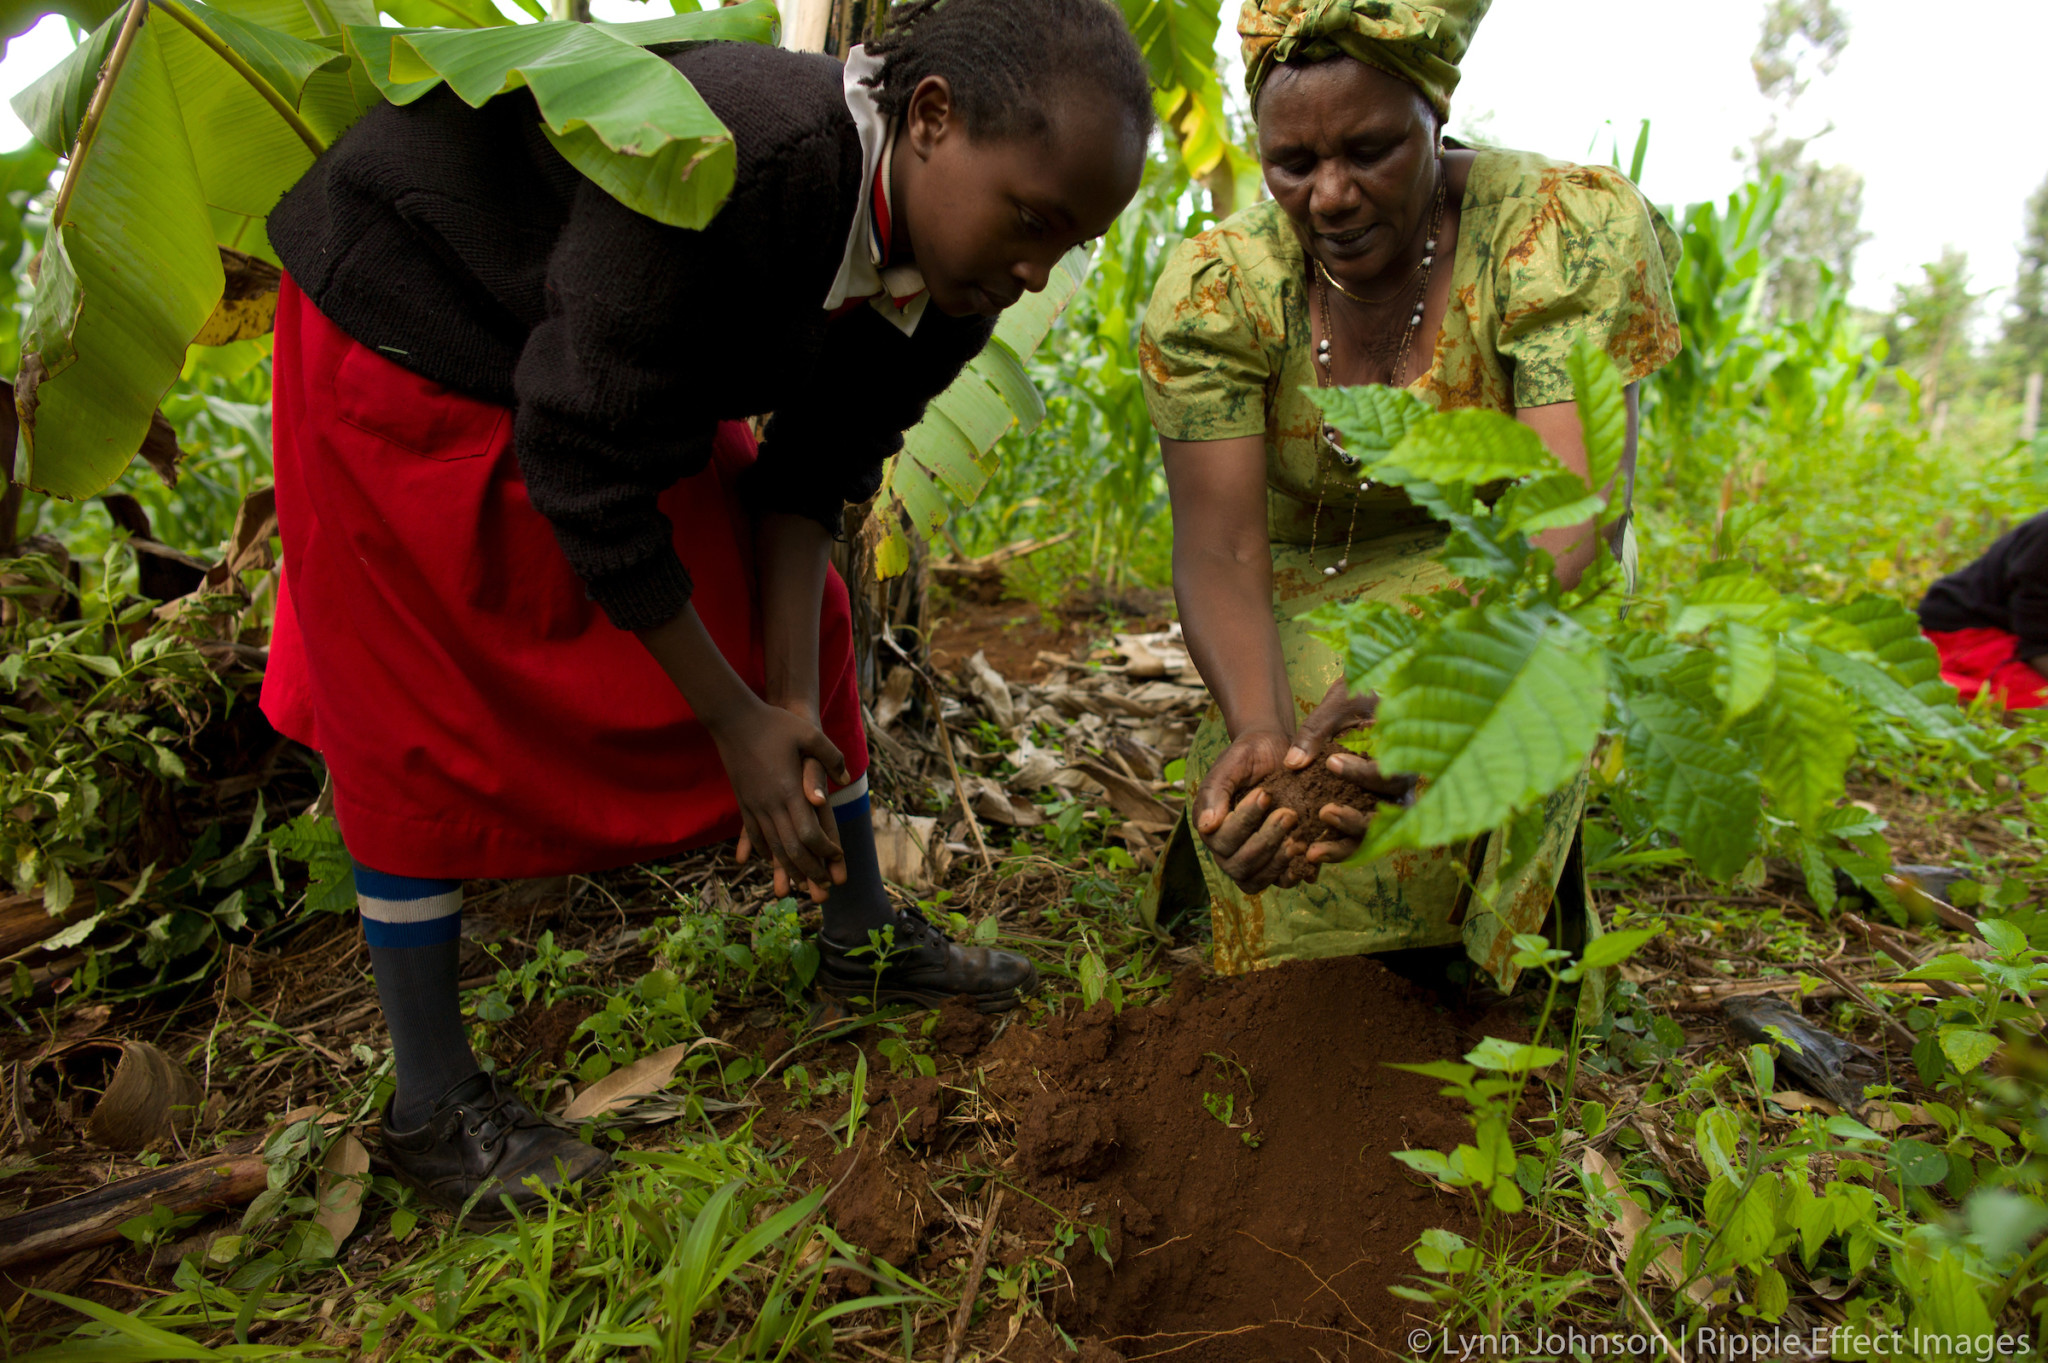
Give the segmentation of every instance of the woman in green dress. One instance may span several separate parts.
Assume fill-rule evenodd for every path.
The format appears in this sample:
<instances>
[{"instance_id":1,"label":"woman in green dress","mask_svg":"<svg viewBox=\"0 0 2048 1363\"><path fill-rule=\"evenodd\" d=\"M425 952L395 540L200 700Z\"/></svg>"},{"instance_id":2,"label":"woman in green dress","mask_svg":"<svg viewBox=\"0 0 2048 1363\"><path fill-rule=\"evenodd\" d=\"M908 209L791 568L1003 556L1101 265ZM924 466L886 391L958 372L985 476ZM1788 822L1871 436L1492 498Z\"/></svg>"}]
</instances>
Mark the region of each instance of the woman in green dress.
<instances>
[{"instance_id":1,"label":"woman in green dress","mask_svg":"<svg viewBox=\"0 0 2048 1363\"><path fill-rule=\"evenodd\" d=\"M1219 707L1198 733L1187 763L1193 807L1165 855L1149 908L1167 918L1206 895L1214 915L1216 968L1233 973L1293 959L1459 944L1505 988L1513 983L1511 936L1538 930L1558 892L1583 810L1585 781L1551 801L1536 850L1505 856L1506 838L1338 867L1359 845L1366 817L1348 806L1326 806L1332 836L1304 849L1292 816L1251 788L1279 768L1306 766L1323 737L1370 715L1372 698L1347 695L1338 657L1301 619L1328 602L1363 597L1396 602L1455 582L1435 558L1446 530L1398 489L1370 483L1323 425L1315 389L1374 383L1404 385L1441 409L1482 406L1514 415L1582 476L1588 467L1565 360L1581 337L1607 350L1629 388L1627 478L1632 477L1637 383L1670 360L1680 345L1669 280L1679 249L1670 227L1621 173L1521 152L1459 146L1442 135L1459 63L1490 0L1247 0L1239 25L1268 199L1180 245L1165 267L1142 326L1141 353L1148 403L1161 442L1174 511L1176 596L1191 652ZM1591 524L1537 536L1570 584L1594 558ZM1360 757L1336 757L1331 767L1373 796L1398 796L1404 785ZM1633 548L1625 536L1613 545L1629 565Z\"/></svg>"}]
</instances>

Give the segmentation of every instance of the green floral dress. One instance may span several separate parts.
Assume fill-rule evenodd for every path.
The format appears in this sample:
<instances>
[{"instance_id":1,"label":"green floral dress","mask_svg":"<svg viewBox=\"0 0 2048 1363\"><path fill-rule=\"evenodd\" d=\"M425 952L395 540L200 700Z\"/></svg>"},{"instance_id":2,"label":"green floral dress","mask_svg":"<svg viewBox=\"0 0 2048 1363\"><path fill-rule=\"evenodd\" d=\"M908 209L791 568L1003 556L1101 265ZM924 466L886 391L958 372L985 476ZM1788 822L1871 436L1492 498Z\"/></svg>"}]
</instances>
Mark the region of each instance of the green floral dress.
<instances>
[{"instance_id":1,"label":"green floral dress","mask_svg":"<svg viewBox=\"0 0 2048 1363\"><path fill-rule=\"evenodd\" d=\"M1301 244L1276 203L1266 200L1180 245L1163 270L1142 326L1140 356L1151 419L1162 437L1189 442L1264 435L1267 453L1268 520L1274 560L1275 616L1297 708L1309 714L1342 671L1338 656L1299 623L1304 614L1335 600L1365 597L1393 602L1451 584L1452 577L1431 557L1446 538L1443 528L1396 487L1358 486L1322 440L1310 351L1309 278ZM1627 383L1647 377L1677 354L1680 336L1669 284L1680 250L1673 230L1621 173L1511 151L1479 149L1463 197L1447 310L1429 370L1411 389L1441 409L1480 407L1506 412L1573 400L1566 359L1580 336L1605 346ZM1288 960L1458 943L1506 988L1513 983L1511 936L1537 930L1556 890L1584 806L1584 780L1542 810L1541 837L1490 835L1468 847L1398 852L1376 863L1326 868L1315 884L1248 896L1227 879L1183 823L1145 907L1153 914L1177 895L1171 863L1193 851L1213 913L1216 968L1230 974ZM1230 741L1214 711L1198 732L1188 759L1187 788L1193 790Z\"/></svg>"}]
</instances>

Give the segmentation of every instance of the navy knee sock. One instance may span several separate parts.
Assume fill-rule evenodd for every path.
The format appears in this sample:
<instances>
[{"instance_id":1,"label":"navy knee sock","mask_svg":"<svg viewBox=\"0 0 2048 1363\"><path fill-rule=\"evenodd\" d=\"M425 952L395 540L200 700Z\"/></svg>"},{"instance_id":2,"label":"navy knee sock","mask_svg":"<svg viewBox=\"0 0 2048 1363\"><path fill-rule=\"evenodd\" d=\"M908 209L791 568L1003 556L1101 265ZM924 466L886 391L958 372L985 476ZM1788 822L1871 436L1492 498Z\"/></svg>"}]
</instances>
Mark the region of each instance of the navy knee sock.
<instances>
[{"instance_id":1,"label":"navy knee sock","mask_svg":"<svg viewBox=\"0 0 2048 1363\"><path fill-rule=\"evenodd\" d=\"M837 945L848 948L867 944L870 931L896 923L897 917L880 872L873 832L871 807L865 776L834 796L833 813L848 872L847 882L830 887L822 908L824 935Z\"/></svg>"},{"instance_id":2,"label":"navy knee sock","mask_svg":"<svg viewBox=\"0 0 2048 1363\"><path fill-rule=\"evenodd\" d=\"M437 1099L480 1069L469 1045L458 999L461 882L394 876L357 864L354 873L360 911L382 1010L391 1035L397 1081L389 1118L393 1130L414 1130L428 1118Z\"/></svg>"}]
</instances>

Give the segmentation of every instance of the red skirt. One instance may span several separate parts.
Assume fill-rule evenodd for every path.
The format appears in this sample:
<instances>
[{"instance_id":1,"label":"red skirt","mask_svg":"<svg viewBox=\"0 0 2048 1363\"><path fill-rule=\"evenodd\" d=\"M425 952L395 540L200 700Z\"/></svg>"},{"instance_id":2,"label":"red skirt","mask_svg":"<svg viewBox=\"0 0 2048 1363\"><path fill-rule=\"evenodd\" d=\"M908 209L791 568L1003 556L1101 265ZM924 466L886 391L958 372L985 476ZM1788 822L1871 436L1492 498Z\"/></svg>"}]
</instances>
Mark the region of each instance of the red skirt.
<instances>
[{"instance_id":1,"label":"red skirt","mask_svg":"<svg viewBox=\"0 0 2048 1363\"><path fill-rule=\"evenodd\" d=\"M356 860L390 874L434 878L525 877L601 870L736 837L741 827L734 794L710 735L636 636L611 626L568 564L546 519L530 506L512 449L513 413L433 384L353 341L319 313L286 278L278 302L274 367L275 482L284 564L261 709L280 732L320 751L329 767L341 833ZM659 500L694 583L693 604L727 660L760 693L766 671L750 522L735 498L734 479L756 456L745 424L721 423L709 468L672 486ZM866 770L847 593L836 574L828 575L820 624L821 722L857 780Z\"/></svg>"},{"instance_id":2,"label":"red skirt","mask_svg":"<svg viewBox=\"0 0 2048 1363\"><path fill-rule=\"evenodd\" d=\"M2010 710L2048 706L2048 678L2017 656L2018 636L1995 628L1972 628L1962 630L1925 633L1939 654L1942 678L1957 689L1960 699L1967 704L1988 687L1999 704Z\"/></svg>"}]
</instances>

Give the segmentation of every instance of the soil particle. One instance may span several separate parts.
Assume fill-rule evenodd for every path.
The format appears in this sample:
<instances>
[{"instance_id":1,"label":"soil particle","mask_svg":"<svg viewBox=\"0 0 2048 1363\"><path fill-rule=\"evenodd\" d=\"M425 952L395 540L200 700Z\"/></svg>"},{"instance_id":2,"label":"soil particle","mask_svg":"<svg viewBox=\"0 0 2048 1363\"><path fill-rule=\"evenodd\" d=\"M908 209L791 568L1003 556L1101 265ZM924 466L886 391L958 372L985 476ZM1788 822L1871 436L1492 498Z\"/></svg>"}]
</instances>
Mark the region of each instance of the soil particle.
<instances>
[{"instance_id":1,"label":"soil particle","mask_svg":"<svg viewBox=\"0 0 2048 1363\"><path fill-rule=\"evenodd\" d=\"M971 997L963 995L946 1001L938 1011L936 1024L931 1038L934 1049L944 1054L967 1056L977 1052L989 1041L993 1026L991 1019L978 1011Z\"/></svg>"},{"instance_id":2,"label":"soil particle","mask_svg":"<svg viewBox=\"0 0 2048 1363\"><path fill-rule=\"evenodd\" d=\"M1093 1179L1107 1170L1115 1160L1118 1145L1117 1122L1110 1104L1097 1098L1043 1092L1031 1101L1017 1125L1018 1162L1031 1176L1070 1179Z\"/></svg>"},{"instance_id":3,"label":"soil particle","mask_svg":"<svg viewBox=\"0 0 2048 1363\"><path fill-rule=\"evenodd\" d=\"M559 1067L567 1055L570 1042L580 1024L596 1010L591 1000L584 998L572 998L559 1001L547 1007L533 1010L521 1018L515 1033L506 1039L513 1042L514 1060L522 1059L527 1068L551 1069Z\"/></svg>"},{"instance_id":4,"label":"soil particle","mask_svg":"<svg viewBox=\"0 0 2048 1363\"><path fill-rule=\"evenodd\" d=\"M1184 976L1169 1001L1117 1018L1104 1007L1036 1029L1012 1028L990 1047L992 1094L1017 1120L1018 1168L1069 1222L1112 1226L1114 1269L1091 1253L1067 1256L1074 1286L1047 1303L1066 1334L1135 1359L1171 1350L1176 1363L1298 1358L1366 1359L1401 1350L1408 1308L1386 1289L1415 1271L1407 1251L1430 1226L1474 1232L1463 1202L1436 1194L1390 1155L1401 1148L1448 1148L1468 1135L1460 1109L1438 1094L1439 1083L1386 1066L1452 1057L1470 1046L1429 996L1365 957L1293 963L1229 980Z\"/></svg>"},{"instance_id":5,"label":"soil particle","mask_svg":"<svg viewBox=\"0 0 2048 1363\"><path fill-rule=\"evenodd\" d=\"M875 1257L902 1268L914 1257L925 1220L924 1183L914 1167L868 1132L831 1166L826 1182L836 1188L827 1205L835 1227L847 1241Z\"/></svg>"},{"instance_id":6,"label":"soil particle","mask_svg":"<svg viewBox=\"0 0 2048 1363\"><path fill-rule=\"evenodd\" d=\"M1283 769L1262 781L1257 788L1266 794L1273 809L1292 809L1298 818L1294 835L1304 853L1291 859L1289 868L1297 877L1313 880L1318 866L1308 860L1305 850L1331 832L1319 815L1324 806L1332 803L1368 810L1379 802L1377 798L1329 770L1328 761L1332 755L1353 752L1340 741L1353 730L1348 730L1325 741L1309 765L1299 770Z\"/></svg>"},{"instance_id":7,"label":"soil particle","mask_svg":"<svg viewBox=\"0 0 2048 1363\"><path fill-rule=\"evenodd\" d=\"M945 1116L951 1105L952 1092L936 1077L918 1077L896 1082L888 1099L893 1105L901 1136L913 1144L927 1146L933 1143L941 1133Z\"/></svg>"}]
</instances>

